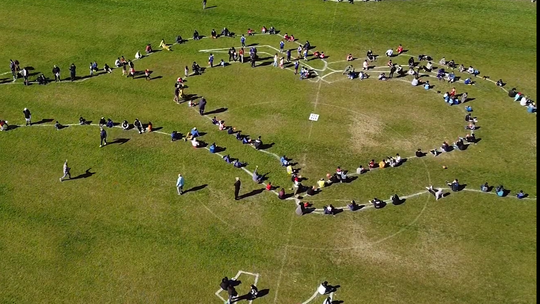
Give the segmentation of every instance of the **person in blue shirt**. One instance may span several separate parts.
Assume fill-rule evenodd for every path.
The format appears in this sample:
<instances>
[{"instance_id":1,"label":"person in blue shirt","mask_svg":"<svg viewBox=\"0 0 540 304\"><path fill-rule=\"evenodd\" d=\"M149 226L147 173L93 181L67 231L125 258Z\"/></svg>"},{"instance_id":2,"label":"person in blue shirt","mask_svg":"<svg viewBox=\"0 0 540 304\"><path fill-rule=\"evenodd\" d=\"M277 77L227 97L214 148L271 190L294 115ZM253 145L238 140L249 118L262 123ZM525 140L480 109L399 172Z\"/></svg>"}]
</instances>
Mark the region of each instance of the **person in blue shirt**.
<instances>
[{"instance_id":1,"label":"person in blue shirt","mask_svg":"<svg viewBox=\"0 0 540 304\"><path fill-rule=\"evenodd\" d=\"M109 118L108 117L106 125L108 128L112 128L114 125L113 121Z\"/></svg>"},{"instance_id":2,"label":"person in blue shirt","mask_svg":"<svg viewBox=\"0 0 540 304\"><path fill-rule=\"evenodd\" d=\"M211 153L215 153L216 147L215 143L212 143L209 147L210 154Z\"/></svg>"},{"instance_id":3,"label":"person in blue shirt","mask_svg":"<svg viewBox=\"0 0 540 304\"><path fill-rule=\"evenodd\" d=\"M215 56L211 53L208 60L209 62L210 67L213 68L214 57Z\"/></svg>"},{"instance_id":4,"label":"person in blue shirt","mask_svg":"<svg viewBox=\"0 0 540 304\"><path fill-rule=\"evenodd\" d=\"M244 35L242 33L242 37L241 35L240 40L242 47L246 47L245 46L246 39Z\"/></svg>"},{"instance_id":5,"label":"person in blue shirt","mask_svg":"<svg viewBox=\"0 0 540 304\"><path fill-rule=\"evenodd\" d=\"M231 160L229 155L228 154L224 156L223 155L223 159L228 163L231 163Z\"/></svg>"},{"instance_id":6,"label":"person in blue shirt","mask_svg":"<svg viewBox=\"0 0 540 304\"><path fill-rule=\"evenodd\" d=\"M285 44L283 40L281 40L280 43L280 52L283 52Z\"/></svg>"},{"instance_id":7,"label":"person in blue shirt","mask_svg":"<svg viewBox=\"0 0 540 304\"><path fill-rule=\"evenodd\" d=\"M100 143L100 147L107 145L107 139L106 141L107 135L106 130L101 127L100 130L100 137L101 141Z\"/></svg>"},{"instance_id":8,"label":"person in blue shirt","mask_svg":"<svg viewBox=\"0 0 540 304\"><path fill-rule=\"evenodd\" d=\"M200 135L196 127L194 127L190 132L190 133L192 137L192 138L197 137L201 136Z\"/></svg>"},{"instance_id":9,"label":"person in blue shirt","mask_svg":"<svg viewBox=\"0 0 540 304\"><path fill-rule=\"evenodd\" d=\"M502 197L505 195L505 190L503 186L504 185L498 185L500 186L496 187L496 192L497 196Z\"/></svg>"},{"instance_id":10,"label":"person in blue shirt","mask_svg":"<svg viewBox=\"0 0 540 304\"><path fill-rule=\"evenodd\" d=\"M177 189L178 195L182 195L183 193L183 187L185 182L183 177L182 174L178 174L178 178L176 183L176 187Z\"/></svg>"},{"instance_id":11,"label":"person in blue shirt","mask_svg":"<svg viewBox=\"0 0 540 304\"><path fill-rule=\"evenodd\" d=\"M240 168L244 165L240 162L239 161L239 160L235 160L233 163L233 166L236 168Z\"/></svg>"},{"instance_id":12,"label":"person in blue shirt","mask_svg":"<svg viewBox=\"0 0 540 304\"><path fill-rule=\"evenodd\" d=\"M289 165L289 162L285 155L283 155L280 159L281 165L286 167L287 166Z\"/></svg>"},{"instance_id":13,"label":"person in blue shirt","mask_svg":"<svg viewBox=\"0 0 540 304\"><path fill-rule=\"evenodd\" d=\"M242 143L245 144L249 144L251 143L251 139L250 141L249 137L245 136L244 138L243 136Z\"/></svg>"},{"instance_id":14,"label":"person in blue shirt","mask_svg":"<svg viewBox=\"0 0 540 304\"><path fill-rule=\"evenodd\" d=\"M520 190L516 195L516 196L518 199L522 199L526 197L527 195L522 191L524 190Z\"/></svg>"},{"instance_id":15,"label":"person in blue shirt","mask_svg":"<svg viewBox=\"0 0 540 304\"><path fill-rule=\"evenodd\" d=\"M453 183L448 183L447 181L447 185L451 187L452 191L456 192L460 190L460 185L458 181L458 179L455 179L451 182Z\"/></svg>"},{"instance_id":16,"label":"person in blue shirt","mask_svg":"<svg viewBox=\"0 0 540 304\"><path fill-rule=\"evenodd\" d=\"M298 59L297 61L295 61L294 65L295 75L298 74L299 63Z\"/></svg>"}]
</instances>

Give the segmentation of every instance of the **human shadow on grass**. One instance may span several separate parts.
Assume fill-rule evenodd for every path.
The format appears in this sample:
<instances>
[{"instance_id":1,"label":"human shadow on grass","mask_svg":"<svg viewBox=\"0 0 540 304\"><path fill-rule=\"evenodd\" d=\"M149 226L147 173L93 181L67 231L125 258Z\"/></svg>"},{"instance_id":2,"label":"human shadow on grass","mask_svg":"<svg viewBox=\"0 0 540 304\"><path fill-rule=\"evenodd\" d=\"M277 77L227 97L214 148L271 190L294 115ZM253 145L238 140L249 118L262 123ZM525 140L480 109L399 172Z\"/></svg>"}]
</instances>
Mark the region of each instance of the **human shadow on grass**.
<instances>
[{"instance_id":1,"label":"human shadow on grass","mask_svg":"<svg viewBox=\"0 0 540 304\"><path fill-rule=\"evenodd\" d=\"M50 122L54 121L54 119L50 118L52 119L48 119L48 118L46 119L42 119L39 121L31 123L33 125L37 125Z\"/></svg>"},{"instance_id":2,"label":"human shadow on grass","mask_svg":"<svg viewBox=\"0 0 540 304\"><path fill-rule=\"evenodd\" d=\"M225 151L226 149L225 147L217 146L216 145L215 152L216 153L217 153Z\"/></svg>"},{"instance_id":3,"label":"human shadow on grass","mask_svg":"<svg viewBox=\"0 0 540 304\"><path fill-rule=\"evenodd\" d=\"M262 62L255 67L258 67L267 66L272 64L272 62L270 61L264 61L266 62Z\"/></svg>"},{"instance_id":4,"label":"human shadow on grass","mask_svg":"<svg viewBox=\"0 0 540 304\"><path fill-rule=\"evenodd\" d=\"M239 199L242 199L257 195L258 194L262 193L265 189L266 188L262 188L254 190L253 190L247 193L243 194L239 196Z\"/></svg>"},{"instance_id":5,"label":"human shadow on grass","mask_svg":"<svg viewBox=\"0 0 540 304\"><path fill-rule=\"evenodd\" d=\"M108 145L115 144L119 144L121 145L129 141L131 139L127 138L115 138L113 141L108 143Z\"/></svg>"},{"instance_id":6,"label":"human shadow on grass","mask_svg":"<svg viewBox=\"0 0 540 304\"><path fill-rule=\"evenodd\" d=\"M353 208L351 211L358 211L364 208L365 208L366 205L362 204L363 205L357 205L354 207Z\"/></svg>"},{"instance_id":7,"label":"human shadow on grass","mask_svg":"<svg viewBox=\"0 0 540 304\"><path fill-rule=\"evenodd\" d=\"M217 5L212 5L214 6L209 6L205 8L207 9L212 9L217 7Z\"/></svg>"},{"instance_id":8,"label":"human shadow on grass","mask_svg":"<svg viewBox=\"0 0 540 304\"><path fill-rule=\"evenodd\" d=\"M247 47L256 46L260 44L258 43L252 43L246 46Z\"/></svg>"},{"instance_id":9,"label":"human shadow on grass","mask_svg":"<svg viewBox=\"0 0 540 304\"><path fill-rule=\"evenodd\" d=\"M392 204L397 206L402 204L406 202L406 199L402 198L400 198L400 199L394 202L393 200Z\"/></svg>"},{"instance_id":10,"label":"human shadow on grass","mask_svg":"<svg viewBox=\"0 0 540 304\"><path fill-rule=\"evenodd\" d=\"M275 143L273 141L272 143L266 144L265 143L261 144L257 150L264 150L272 147Z\"/></svg>"},{"instance_id":11,"label":"human shadow on grass","mask_svg":"<svg viewBox=\"0 0 540 304\"><path fill-rule=\"evenodd\" d=\"M20 127L19 125L8 125L7 129L5 130L8 131L13 130Z\"/></svg>"},{"instance_id":12,"label":"human shadow on grass","mask_svg":"<svg viewBox=\"0 0 540 304\"><path fill-rule=\"evenodd\" d=\"M209 185L206 184L201 184L203 185L195 186L193 187L184 191L183 194L190 192L195 192L205 188Z\"/></svg>"},{"instance_id":13,"label":"human shadow on grass","mask_svg":"<svg viewBox=\"0 0 540 304\"><path fill-rule=\"evenodd\" d=\"M66 125L59 124L57 128L59 130L70 127Z\"/></svg>"},{"instance_id":14,"label":"human shadow on grass","mask_svg":"<svg viewBox=\"0 0 540 304\"><path fill-rule=\"evenodd\" d=\"M84 172L86 173L80 174L70 179L67 180L75 180L85 178L91 177L93 175L97 173L95 172L90 172L91 168L88 169Z\"/></svg>"},{"instance_id":15,"label":"human shadow on grass","mask_svg":"<svg viewBox=\"0 0 540 304\"><path fill-rule=\"evenodd\" d=\"M208 112L206 112L202 115L208 115L222 113L228 110L228 108L224 107L220 107L222 108L215 109Z\"/></svg>"}]
</instances>

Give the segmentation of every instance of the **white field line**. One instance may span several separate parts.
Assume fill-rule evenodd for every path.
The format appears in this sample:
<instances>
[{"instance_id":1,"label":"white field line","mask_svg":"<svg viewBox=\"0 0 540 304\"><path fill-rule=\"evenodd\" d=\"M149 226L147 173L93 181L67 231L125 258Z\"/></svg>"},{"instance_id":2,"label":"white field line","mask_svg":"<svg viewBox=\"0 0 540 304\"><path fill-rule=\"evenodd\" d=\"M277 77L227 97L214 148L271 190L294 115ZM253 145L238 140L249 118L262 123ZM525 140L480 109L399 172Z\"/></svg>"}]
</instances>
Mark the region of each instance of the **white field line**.
<instances>
[{"instance_id":1,"label":"white field line","mask_svg":"<svg viewBox=\"0 0 540 304\"><path fill-rule=\"evenodd\" d=\"M274 300L274 303L277 303L278 299L280 285L285 267L288 254L288 250L293 226L295 213L291 213L290 223L289 228L287 233L287 237L283 255L282 262L279 273L276 288Z\"/></svg>"},{"instance_id":2,"label":"white field line","mask_svg":"<svg viewBox=\"0 0 540 304\"><path fill-rule=\"evenodd\" d=\"M301 303L303 304L307 304L313 300L318 296L318 291L316 290L312 296L307 300Z\"/></svg>"}]
</instances>

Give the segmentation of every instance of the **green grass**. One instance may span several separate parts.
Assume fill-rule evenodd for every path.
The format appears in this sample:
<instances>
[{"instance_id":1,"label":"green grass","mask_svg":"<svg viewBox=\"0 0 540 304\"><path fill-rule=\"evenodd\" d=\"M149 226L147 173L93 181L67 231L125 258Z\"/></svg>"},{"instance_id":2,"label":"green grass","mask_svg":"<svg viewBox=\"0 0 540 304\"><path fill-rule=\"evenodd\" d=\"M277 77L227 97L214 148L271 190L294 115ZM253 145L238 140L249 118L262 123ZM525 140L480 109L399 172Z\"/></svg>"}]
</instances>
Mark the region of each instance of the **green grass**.
<instances>
[{"instance_id":1,"label":"green grass","mask_svg":"<svg viewBox=\"0 0 540 304\"><path fill-rule=\"evenodd\" d=\"M216 156L160 133L142 134L117 128L108 130L110 140L123 137L129 141L100 148L97 126L72 126L58 131L44 126L22 127L0 133L0 303L197 303L217 303L218 280L242 270L260 274L258 289L270 289L257 303L301 303L309 298L323 279L341 286L334 298L349 303L536 303L536 200L519 200L463 191L437 201L425 194L407 199L404 204L328 217L314 214L298 218L293 212L293 201L281 201L266 191L239 201L232 199L234 177L242 178L242 193L260 189L245 172L232 167ZM379 54L401 43L412 57L421 53L474 66L493 80L501 79L536 101L536 5L526 1L387 1L350 4L318 1L208 1L212 8L202 12L200 1L8 1L0 12L0 56L5 63L0 73L8 72L8 59L15 59L50 77L53 64L60 65L63 77L69 77L68 64L76 63L79 76L86 76L89 61L112 64L121 54L130 59L149 42L157 49L161 37L171 44L178 33L187 39L195 28L205 36L225 26L237 33L272 25L326 52L331 69L342 70L348 52L362 59L368 48ZM266 151L295 159L308 186L338 166L351 170L390 155L412 156L417 148L429 149L464 135L463 106L448 107L436 91L449 91L452 85L429 78L435 89L428 91L410 86L409 79L377 82L377 70L370 71L372 79L350 81L339 72L323 78L329 82L301 81L290 71L266 66L253 69L247 64L209 69L201 76L187 78L187 92L208 98L207 111L223 107L227 111L215 115L245 133L275 144ZM248 163L250 172L256 167L275 185L290 189L291 181L274 157L242 145L186 105L172 102L174 81L193 60L204 66L209 53L200 50L240 46L239 38L191 41L134 62L137 70L151 69L160 78L149 81L122 78L119 70L83 82L28 86L1 84L0 118L23 125L22 108L29 107L36 121L47 118L66 124L76 123L80 115L96 123L102 116L131 122L137 117L168 134L175 129L183 134L195 126L205 133L203 141L227 148L225 153ZM311 199L316 208L329 204L342 207L351 198L362 204L375 196L385 199L394 193L408 195L422 191L427 184L438 186L457 177L472 190L482 183L503 184L515 194L520 188L536 199L536 116L528 113L492 83L478 78L475 86L454 85L459 93L467 91L481 128L475 134L483 140L465 151L407 161L402 167L371 172L346 185L333 185ZM246 44L257 43L262 56L273 55L279 44L279 36L248 36ZM75 177L90 168L91 177L58 183L64 159L68 159ZM186 188L205 185L203 189L178 197L173 185L179 172L186 177ZM254 278L242 275L238 293L246 293ZM313 68L324 69L323 61L309 60ZM318 122L307 121L310 113L321 114ZM386 65L387 58L381 55L375 65ZM392 59L406 65L407 55ZM9 81L10 74L2 74L0 82ZM227 56L216 52L216 62ZM352 63L360 69L361 59Z\"/></svg>"}]
</instances>

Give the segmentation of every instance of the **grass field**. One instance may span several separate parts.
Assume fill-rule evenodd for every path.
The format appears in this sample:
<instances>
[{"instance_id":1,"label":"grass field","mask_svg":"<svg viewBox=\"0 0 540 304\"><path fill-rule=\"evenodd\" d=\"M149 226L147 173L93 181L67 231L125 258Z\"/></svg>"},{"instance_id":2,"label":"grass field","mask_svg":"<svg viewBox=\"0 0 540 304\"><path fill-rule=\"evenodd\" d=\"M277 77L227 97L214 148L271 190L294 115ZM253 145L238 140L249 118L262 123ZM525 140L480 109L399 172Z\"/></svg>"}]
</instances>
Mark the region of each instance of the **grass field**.
<instances>
[{"instance_id":1,"label":"grass field","mask_svg":"<svg viewBox=\"0 0 540 304\"><path fill-rule=\"evenodd\" d=\"M515 87L536 102L537 74L536 4L529 1L476 0L393 1L344 3L305 0L273 1L208 0L208 8L203 11L201 1L82 0L24 1L5 0L0 11L0 118L21 126L0 134L0 303L222 303L215 293L223 276L234 277L240 270L238 293L243 296L255 281L262 295L255 303L323 303L324 296L312 297L322 280L340 286L333 295L334 303L536 303L536 186L537 144L536 117L507 96L506 90ZM207 69L201 76L188 77L186 93L207 98L209 115L201 116L196 109L172 101L175 81L194 60L205 67L210 52L227 62L227 48L240 48L239 35L252 28L258 33L263 25L292 35L330 56L325 60L300 61L319 75L303 81L290 70L270 66L281 37L276 35L247 36L247 45L255 44L262 59L254 69L247 63ZM397 154L409 158L401 167L373 170L348 183L329 186L315 196L303 198L319 210L301 217L294 214L295 199L282 200L252 181L249 173L257 168L272 184L291 192L291 180L275 156L291 157L309 187L339 166L354 173L356 166ZM387 63L384 51L402 44L408 52L391 60L405 66L410 56L431 55L436 66L441 57L481 70L474 86L466 86L461 80L454 84L438 81L432 73L421 78L435 86L429 90L410 86L411 75L379 82L377 76ZM194 29L206 37L214 27L218 32L225 26L238 35L234 38L191 40L135 61L136 70L152 69L152 80L123 78L119 69L88 78L88 66L91 61L112 66L117 56L132 58L150 42L157 50L161 38L172 44L177 35L190 39ZM419 148L425 151L465 135L464 105L448 106L437 91L446 92L454 86L458 93L467 92L480 128L474 133L482 140L465 150L420 158L409 157ZM62 70L62 78L69 78L69 64L76 64L79 81L23 86L21 78L11 84L9 58L31 68L31 82L41 73L52 79L51 69L56 63ZM184 134L195 126L204 133L202 140L226 148L222 153L248 163L244 169L236 169L217 156L183 141L171 142L169 134L174 130ZM326 216L319 212L324 205L345 206L352 198L362 205L374 197L385 199L395 193L407 197L405 203ZM100 149L98 119L152 121L156 132L140 134L118 128L107 129L110 144ZM348 52L357 57L352 63L358 71L368 48L380 55L367 80L348 80L342 72ZM212 115L224 120L226 124L272 145L262 152L246 146L211 124ZM429 183L439 188L456 177L467 187L438 201L424 190ZM506 199L476 191L485 181L492 185L502 184L511 191ZM179 197L174 186L178 173L185 175L188 192ZM59 182L63 163L68 158L74 180ZM24 127L23 108L31 109L36 126ZM241 200L233 200L234 177L242 179ZM514 198L520 188L530 195L525 201ZM92 121L92 125L77 126L80 115ZM502 89L492 83L501 77L508 84ZM321 115L317 123L307 120L311 112ZM69 127L55 131L55 120ZM298 44L287 41L286 48L296 48Z\"/></svg>"}]
</instances>

